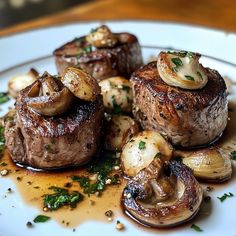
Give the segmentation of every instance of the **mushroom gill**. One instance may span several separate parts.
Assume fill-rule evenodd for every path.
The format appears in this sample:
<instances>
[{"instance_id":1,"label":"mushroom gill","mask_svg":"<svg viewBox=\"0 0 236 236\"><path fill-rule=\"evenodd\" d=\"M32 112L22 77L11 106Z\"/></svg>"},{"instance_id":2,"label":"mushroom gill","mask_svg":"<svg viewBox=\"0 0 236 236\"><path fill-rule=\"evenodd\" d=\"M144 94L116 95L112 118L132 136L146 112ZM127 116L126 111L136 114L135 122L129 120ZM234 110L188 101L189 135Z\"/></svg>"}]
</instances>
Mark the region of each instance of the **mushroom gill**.
<instances>
[{"instance_id":1,"label":"mushroom gill","mask_svg":"<svg viewBox=\"0 0 236 236\"><path fill-rule=\"evenodd\" d=\"M165 165L162 163L160 158L155 158L150 165L139 172L133 179L129 181L123 192L121 201L126 211L141 223L154 227L168 227L178 225L189 220L198 212L203 196L203 190L193 175L191 170L186 166L180 162L173 160ZM161 171L159 170L161 165Z\"/></svg>"}]
</instances>

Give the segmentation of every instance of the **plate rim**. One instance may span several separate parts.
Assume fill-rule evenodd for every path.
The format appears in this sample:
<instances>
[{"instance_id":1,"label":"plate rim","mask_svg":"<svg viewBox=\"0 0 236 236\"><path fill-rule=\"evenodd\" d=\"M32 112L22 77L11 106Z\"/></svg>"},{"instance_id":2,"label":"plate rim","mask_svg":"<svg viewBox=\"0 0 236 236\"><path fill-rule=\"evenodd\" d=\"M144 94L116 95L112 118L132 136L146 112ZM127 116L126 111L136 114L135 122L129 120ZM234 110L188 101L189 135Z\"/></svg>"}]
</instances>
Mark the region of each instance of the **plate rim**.
<instances>
[{"instance_id":1,"label":"plate rim","mask_svg":"<svg viewBox=\"0 0 236 236\"><path fill-rule=\"evenodd\" d=\"M20 67L25 66L28 64L36 62L43 60L49 59L55 57L51 54L43 56L34 58L30 60L25 61L9 67L1 71L0 72L0 76L1 76L8 72L14 69L16 69ZM206 58L214 60L218 62L223 63L236 68L236 63L233 63L216 57L208 55L202 54L200 55ZM152 46L149 45L141 45L141 48L144 49L161 49L175 51L180 51L182 50L171 47ZM0 78L1 80L1 77Z\"/></svg>"},{"instance_id":2,"label":"plate rim","mask_svg":"<svg viewBox=\"0 0 236 236\"><path fill-rule=\"evenodd\" d=\"M170 25L184 26L194 28L203 29L220 33L236 35L236 31L225 30L220 28L212 27L204 25L199 24L189 23L171 20L153 19L154 20L144 19L137 19L131 18L133 19L123 19L99 20L77 20L69 22L65 22L65 23L61 22L56 24L44 26L28 29L13 33L10 33L6 35L1 36L1 38L5 38L27 33L32 32L43 30L44 30L66 26L79 24L94 23L105 24L122 22L123 23L158 23Z\"/></svg>"}]
</instances>

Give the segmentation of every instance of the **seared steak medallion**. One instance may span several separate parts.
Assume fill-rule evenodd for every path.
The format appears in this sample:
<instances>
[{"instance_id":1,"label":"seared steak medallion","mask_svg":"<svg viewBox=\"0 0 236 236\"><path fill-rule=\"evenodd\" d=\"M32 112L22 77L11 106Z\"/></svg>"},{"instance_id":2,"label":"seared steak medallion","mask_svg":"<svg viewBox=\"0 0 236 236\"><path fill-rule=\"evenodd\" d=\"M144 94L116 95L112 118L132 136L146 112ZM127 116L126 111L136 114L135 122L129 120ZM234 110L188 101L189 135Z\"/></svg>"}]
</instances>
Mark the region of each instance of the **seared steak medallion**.
<instances>
[{"instance_id":1,"label":"seared steak medallion","mask_svg":"<svg viewBox=\"0 0 236 236\"><path fill-rule=\"evenodd\" d=\"M77 38L72 41L67 43L54 51L53 55L54 55L57 68L59 74L62 74L65 68L69 66L75 66L81 68L89 73L99 81L106 78L118 75L128 77L130 77L131 73L137 69L143 64L140 45L137 39L134 35L127 33L115 33L117 34L112 34L116 40L114 44L103 45L102 44L100 48L97 44L92 45L90 41L87 40L88 36L84 36ZM112 42L110 38L107 42Z\"/></svg>"},{"instance_id":2,"label":"seared steak medallion","mask_svg":"<svg viewBox=\"0 0 236 236\"><path fill-rule=\"evenodd\" d=\"M98 95L96 101L84 101L75 97L73 104L65 113L53 116L47 116L37 113L27 104L29 91L30 91L37 81L20 92L16 102L16 114L14 122L11 120L6 123L5 135L6 139L6 145L13 161L19 163L28 165L37 168L47 169L48 168L57 168L81 165L87 163L96 152L98 148L103 117L103 107L101 95Z\"/></svg>"},{"instance_id":3,"label":"seared steak medallion","mask_svg":"<svg viewBox=\"0 0 236 236\"><path fill-rule=\"evenodd\" d=\"M158 72L156 60L134 72L131 78L132 87L134 96L133 111L134 116L141 124L144 129L149 130L155 130L167 135L173 144L185 147L192 147L207 144L215 140L221 135L227 124L228 113L226 87L224 80L217 71L205 67L205 72L208 78L208 82L203 88L196 90L188 90L168 85L161 78Z\"/></svg>"}]
</instances>

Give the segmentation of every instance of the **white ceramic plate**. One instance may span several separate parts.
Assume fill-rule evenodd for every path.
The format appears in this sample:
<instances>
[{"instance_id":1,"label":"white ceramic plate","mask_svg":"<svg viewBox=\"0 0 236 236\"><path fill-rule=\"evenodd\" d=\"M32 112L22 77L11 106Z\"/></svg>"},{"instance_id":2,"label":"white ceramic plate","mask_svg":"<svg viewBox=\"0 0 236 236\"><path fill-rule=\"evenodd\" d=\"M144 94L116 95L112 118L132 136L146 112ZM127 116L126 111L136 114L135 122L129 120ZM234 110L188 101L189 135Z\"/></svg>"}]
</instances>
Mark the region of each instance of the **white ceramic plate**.
<instances>
[{"instance_id":1,"label":"white ceramic plate","mask_svg":"<svg viewBox=\"0 0 236 236\"><path fill-rule=\"evenodd\" d=\"M52 74L56 73L53 58L49 56L54 49L77 36L83 35L101 23L106 23L116 32L127 31L137 35L143 47L143 55L146 61L150 55L156 55L163 48L165 49L170 48L188 50L199 52L205 55L201 60L204 65L218 70L224 76L228 76L236 81L236 42L236 35L231 33L222 32L210 29L160 22L124 22L87 22L60 26L32 31L1 38L0 43L1 60L0 67L0 91L6 91L8 79L17 74L26 72L32 67L38 69L41 73L46 70ZM28 229L25 225L27 221L31 221L40 212L36 209L26 205L13 183L8 178L0 177L0 236L15 236L22 235L27 236L31 235L38 236L46 235L55 236L61 235L65 236L80 235L120 235L121 232L114 230L114 224L108 224L90 221L82 224L73 233L71 228L64 228L52 220L46 223L38 225L32 229ZM236 183L234 175L231 181L211 193L212 200L209 206L204 208L200 211L200 217L196 217L194 223L200 226L204 231L198 234L204 235L236 235L235 219L236 209ZM150 235L163 234L188 236L197 234L188 224L184 227L158 232L158 230L154 231L149 231L132 224L123 215L122 222L126 225L126 230L121 234L130 235ZM231 191L235 196L222 203L216 198ZM4 114L9 106L13 105L13 100L1 106L0 117ZM7 198L4 197L9 186L14 190L14 194L9 194ZM234 93L228 97L232 101L236 101L236 89L234 88ZM234 119L228 122L235 122ZM236 150L236 143L234 147Z\"/></svg>"}]
</instances>

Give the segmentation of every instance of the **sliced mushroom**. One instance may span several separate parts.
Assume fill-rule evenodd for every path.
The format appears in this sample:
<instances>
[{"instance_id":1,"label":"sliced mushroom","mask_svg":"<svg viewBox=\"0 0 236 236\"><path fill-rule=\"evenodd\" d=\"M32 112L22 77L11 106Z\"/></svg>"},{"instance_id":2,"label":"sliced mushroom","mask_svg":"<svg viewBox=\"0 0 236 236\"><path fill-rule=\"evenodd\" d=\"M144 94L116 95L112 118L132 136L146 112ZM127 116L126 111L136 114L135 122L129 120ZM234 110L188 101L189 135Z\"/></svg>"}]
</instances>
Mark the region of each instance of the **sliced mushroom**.
<instances>
[{"instance_id":1,"label":"sliced mushroom","mask_svg":"<svg viewBox=\"0 0 236 236\"><path fill-rule=\"evenodd\" d=\"M64 71L61 80L64 85L77 97L83 100L90 101L95 101L98 95L99 95L101 91L99 86L95 78L93 78L90 74L86 72L81 69L73 67L67 67Z\"/></svg>"},{"instance_id":2,"label":"sliced mushroom","mask_svg":"<svg viewBox=\"0 0 236 236\"><path fill-rule=\"evenodd\" d=\"M168 227L178 225L191 219L199 210L203 196L203 190L193 175L191 170L186 166L180 162L174 161L170 161L163 171L156 171L159 167L160 162L155 163L159 159L154 159L152 163L148 167L144 169L133 179L129 181L123 192L121 201L127 213L140 222L146 225L156 227Z\"/></svg>"},{"instance_id":3,"label":"sliced mushroom","mask_svg":"<svg viewBox=\"0 0 236 236\"><path fill-rule=\"evenodd\" d=\"M177 52L173 52L167 51L169 52L162 52L158 55L157 62L157 68L161 78L165 82L169 85L191 90L196 89L200 89L204 87L208 81L206 70L199 62L201 55L196 53L183 51Z\"/></svg>"},{"instance_id":4,"label":"sliced mushroom","mask_svg":"<svg viewBox=\"0 0 236 236\"><path fill-rule=\"evenodd\" d=\"M138 124L135 120L128 116L120 115L112 115L110 120L106 123L105 136L105 147L107 150L114 151L121 151L124 144L128 142L131 138L133 136L138 133L140 129Z\"/></svg>"},{"instance_id":5,"label":"sliced mushroom","mask_svg":"<svg viewBox=\"0 0 236 236\"><path fill-rule=\"evenodd\" d=\"M175 155L178 156L182 157L183 159L182 158L183 163L192 169L195 177L201 179L208 181L222 182L231 178L232 172L232 164L229 155L228 155L220 149L216 147L210 147L212 148L200 149L202 150L188 151L176 151Z\"/></svg>"},{"instance_id":6,"label":"sliced mushroom","mask_svg":"<svg viewBox=\"0 0 236 236\"><path fill-rule=\"evenodd\" d=\"M149 165L153 161L155 157L161 158L163 161L167 161L171 159L172 155L173 148L165 139L162 135L157 132L153 131L143 131L138 134L131 139L123 148L121 155L121 159L123 170L126 175L130 177L134 177L141 170Z\"/></svg>"},{"instance_id":7,"label":"sliced mushroom","mask_svg":"<svg viewBox=\"0 0 236 236\"><path fill-rule=\"evenodd\" d=\"M25 88L31 84L35 81L36 81L39 76L39 74L36 70L32 68L28 73L15 76L10 79L8 83L8 89L9 93L12 97L16 98L19 92L20 91Z\"/></svg>"},{"instance_id":8,"label":"sliced mushroom","mask_svg":"<svg viewBox=\"0 0 236 236\"><path fill-rule=\"evenodd\" d=\"M91 33L86 37L87 42L97 48L112 47L113 47L118 43L118 39L115 34L113 34L109 28L107 26L103 25L91 31Z\"/></svg>"},{"instance_id":9,"label":"sliced mushroom","mask_svg":"<svg viewBox=\"0 0 236 236\"><path fill-rule=\"evenodd\" d=\"M69 89L64 86L63 85L60 80L56 79L50 75L49 75L46 71L40 79L39 79L34 83L29 91L26 102L28 106L36 112L42 115L48 116L52 116L61 114L68 110L70 107L73 101L74 96L73 95L69 90Z\"/></svg>"},{"instance_id":10,"label":"sliced mushroom","mask_svg":"<svg viewBox=\"0 0 236 236\"><path fill-rule=\"evenodd\" d=\"M123 112L127 112L127 113L131 112L132 108L133 97L131 85L129 81L123 77L118 76L116 77L111 77L107 79L105 79L98 83L101 88L101 90L103 98L103 102L105 107L108 112L112 112L116 114Z\"/></svg>"}]
</instances>

